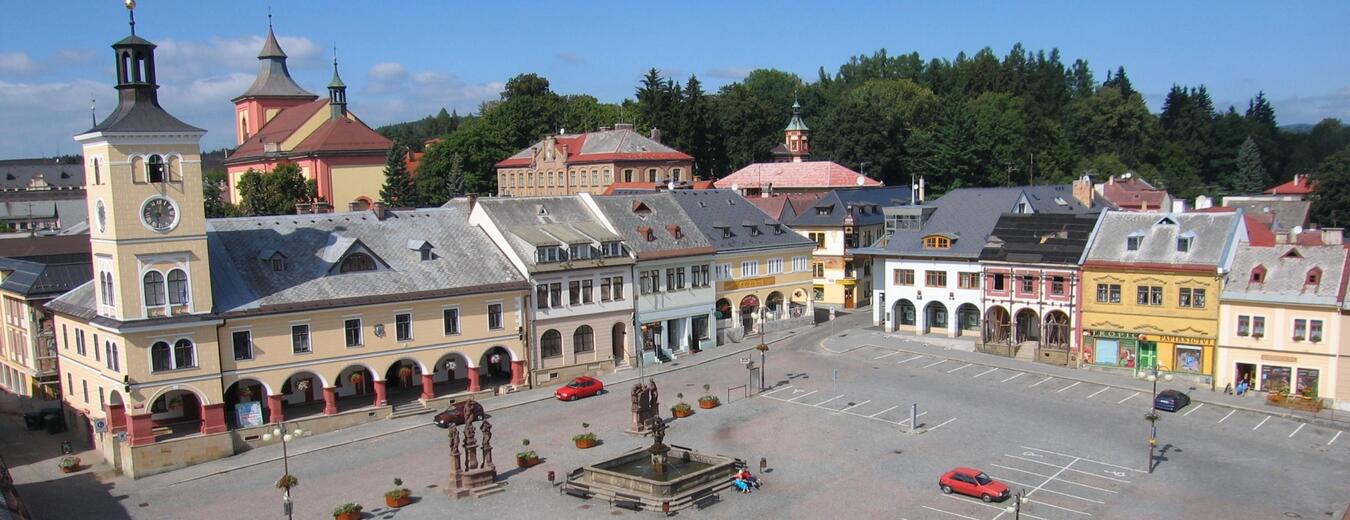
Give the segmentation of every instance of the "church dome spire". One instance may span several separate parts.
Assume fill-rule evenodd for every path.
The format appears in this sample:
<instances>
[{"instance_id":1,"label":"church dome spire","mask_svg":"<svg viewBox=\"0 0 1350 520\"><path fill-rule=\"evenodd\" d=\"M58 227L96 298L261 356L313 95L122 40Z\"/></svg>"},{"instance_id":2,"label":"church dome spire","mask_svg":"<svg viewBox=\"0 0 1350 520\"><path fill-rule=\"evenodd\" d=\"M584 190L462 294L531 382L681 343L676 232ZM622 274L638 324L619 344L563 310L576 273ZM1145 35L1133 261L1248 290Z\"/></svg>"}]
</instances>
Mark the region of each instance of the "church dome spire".
<instances>
[{"instance_id":1,"label":"church dome spire","mask_svg":"<svg viewBox=\"0 0 1350 520\"><path fill-rule=\"evenodd\" d=\"M319 97L299 86L290 75L287 65L287 56L280 46L273 30L270 13L269 12L268 32L263 45L257 57L260 62L260 68L256 79L246 91L232 101L237 102L250 98L302 98L308 100L313 100Z\"/></svg>"},{"instance_id":2,"label":"church dome spire","mask_svg":"<svg viewBox=\"0 0 1350 520\"><path fill-rule=\"evenodd\" d=\"M157 95L158 85L156 79L155 44L135 34L134 0L127 0L125 4L130 12L130 22L131 34L112 45L115 54L116 88L119 93L118 105L104 121L91 128L88 132L102 132L177 131L198 132L202 130L182 122L166 112L160 107Z\"/></svg>"}]
</instances>

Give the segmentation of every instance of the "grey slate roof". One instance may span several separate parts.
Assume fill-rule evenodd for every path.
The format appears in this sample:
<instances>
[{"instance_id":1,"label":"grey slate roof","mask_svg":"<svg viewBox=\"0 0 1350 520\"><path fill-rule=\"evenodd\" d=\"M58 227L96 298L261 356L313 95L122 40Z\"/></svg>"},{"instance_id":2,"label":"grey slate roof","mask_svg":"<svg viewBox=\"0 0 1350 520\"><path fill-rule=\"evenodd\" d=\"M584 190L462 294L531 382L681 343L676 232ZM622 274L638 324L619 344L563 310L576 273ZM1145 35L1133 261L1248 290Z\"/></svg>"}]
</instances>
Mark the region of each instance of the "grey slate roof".
<instances>
[{"instance_id":1,"label":"grey slate roof","mask_svg":"<svg viewBox=\"0 0 1350 520\"><path fill-rule=\"evenodd\" d=\"M61 294L92 280L92 261L89 254L76 255L57 255L64 258L51 257L46 261L33 261L8 258L0 258L0 271L9 271L0 284L0 288L30 297L53 296Z\"/></svg>"},{"instance_id":2,"label":"grey slate roof","mask_svg":"<svg viewBox=\"0 0 1350 520\"><path fill-rule=\"evenodd\" d=\"M768 216L733 190L721 189L706 190L680 190L670 193L675 200L719 253L737 252L747 250L810 246L815 246L811 240L793 231L787 226Z\"/></svg>"},{"instance_id":3,"label":"grey slate roof","mask_svg":"<svg viewBox=\"0 0 1350 520\"><path fill-rule=\"evenodd\" d=\"M916 208L932 208L931 214L918 230L898 230L880 247L860 248L859 252L874 254L931 257L978 258L989 236L1002 214L1013 211L1019 201L1023 199L1023 190L1019 188L968 188L954 190L931 202L921 205ZM949 249L924 249L923 237L940 233L954 239Z\"/></svg>"},{"instance_id":4,"label":"grey slate roof","mask_svg":"<svg viewBox=\"0 0 1350 520\"><path fill-rule=\"evenodd\" d=\"M623 237L608 230L579 198L574 196L556 196L552 197L508 198L492 198L478 199L477 203L502 232L510 247L527 265L529 269L555 270L565 266L558 264L537 265L535 251L538 246L564 245L589 243L598 247L602 242L623 241ZM631 258L605 258L606 266L631 262ZM572 261L573 267L581 267L585 261Z\"/></svg>"},{"instance_id":5,"label":"grey slate roof","mask_svg":"<svg viewBox=\"0 0 1350 520\"><path fill-rule=\"evenodd\" d=\"M81 133L104 132L180 132L205 133L205 130L187 124L168 113L160 105L152 89L127 89L119 91L119 105L107 118L92 128Z\"/></svg>"},{"instance_id":6,"label":"grey slate roof","mask_svg":"<svg viewBox=\"0 0 1350 520\"><path fill-rule=\"evenodd\" d=\"M1099 216L1064 214L1005 214L1000 217L980 255L981 261L1032 263L1078 264Z\"/></svg>"},{"instance_id":7,"label":"grey slate roof","mask_svg":"<svg viewBox=\"0 0 1350 520\"><path fill-rule=\"evenodd\" d=\"M307 91L298 85L290 75L286 63L287 56L282 50L276 39L271 27L269 27L268 35L258 57L260 61L260 69L255 80L246 91L232 100L236 102L242 99L252 97L291 98L305 98L310 100L317 99L316 95Z\"/></svg>"},{"instance_id":8,"label":"grey slate roof","mask_svg":"<svg viewBox=\"0 0 1350 520\"><path fill-rule=\"evenodd\" d=\"M1289 200L1263 199L1256 197L1236 200L1226 199L1223 204L1228 207L1242 208L1246 214L1269 226L1276 233L1288 231L1296 226L1307 227L1311 201L1303 200Z\"/></svg>"},{"instance_id":9,"label":"grey slate roof","mask_svg":"<svg viewBox=\"0 0 1350 520\"><path fill-rule=\"evenodd\" d=\"M18 160L0 161L0 189L28 189L35 177L41 176L43 182L53 187L62 188L80 188L84 187L85 172L82 164L57 164L52 160L26 160Z\"/></svg>"},{"instance_id":10,"label":"grey slate roof","mask_svg":"<svg viewBox=\"0 0 1350 520\"><path fill-rule=\"evenodd\" d=\"M216 314L337 304L345 300L403 300L433 293L473 292L478 289L528 289L522 277L480 229L467 223L468 209L463 201L452 201L443 207L411 210L388 210L384 220L377 219L373 212L360 212L219 219L208 220L208 244L210 253L214 310ZM336 266L350 249L361 248L373 254L380 268L376 271L339 274ZM265 252L279 252L287 259L285 271L275 271L260 257ZM420 252L407 248L409 240L423 240L431 244L434 259L423 261Z\"/></svg>"},{"instance_id":11,"label":"grey slate roof","mask_svg":"<svg viewBox=\"0 0 1350 520\"><path fill-rule=\"evenodd\" d=\"M880 208L910 204L912 194L910 186L901 187L871 187L835 189L826 194L799 214L785 221L792 226L843 226L845 215L851 211L855 225L872 225L884 223L885 218ZM823 216L820 211L828 211Z\"/></svg>"},{"instance_id":12,"label":"grey slate roof","mask_svg":"<svg viewBox=\"0 0 1350 520\"><path fill-rule=\"evenodd\" d=\"M87 282L57 297L46 304L51 310L85 320L91 320L97 315L95 304L95 293L92 278Z\"/></svg>"},{"instance_id":13,"label":"grey slate roof","mask_svg":"<svg viewBox=\"0 0 1350 520\"><path fill-rule=\"evenodd\" d=\"M1199 266L1226 267L1232 264L1228 254L1243 221L1241 211L1229 212L1186 213L1111 211L1103 217L1085 256L1085 262L1143 263L1185 266ZM1192 235L1193 239L1188 252L1177 252L1177 239L1183 235ZM1130 236L1143 237L1138 250L1128 251L1127 243Z\"/></svg>"},{"instance_id":14,"label":"grey slate roof","mask_svg":"<svg viewBox=\"0 0 1350 520\"><path fill-rule=\"evenodd\" d=\"M604 216L624 238L626 244L640 259L646 257L670 257L713 253L712 244L669 192L594 197L594 201ZM650 228L653 239L649 241L639 229ZM682 238L674 237L671 226L677 226Z\"/></svg>"},{"instance_id":15,"label":"grey slate roof","mask_svg":"<svg viewBox=\"0 0 1350 520\"><path fill-rule=\"evenodd\" d=\"M83 221L87 221L88 208L84 200L80 199L72 200L62 200L8 201L0 201L0 221L12 222L23 221L27 219L50 219L59 218L62 222L63 227L71 226Z\"/></svg>"},{"instance_id":16,"label":"grey slate roof","mask_svg":"<svg viewBox=\"0 0 1350 520\"><path fill-rule=\"evenodd\" d=\"M1270 247L1253 246L1243 243L1238 248L1232 268L1225 283L1222 295L1224 299L1272 303L1338 306L1344 297L1347 249L1341 245L1323 246L1312 246L1283 244ZM1312 285L1305 284L1308 271L1317 267L1322 273L1318 284ZM1252 281L1252 270L1261 265L1266 271L1262 282Z\"/></svg>"}]
</instances>

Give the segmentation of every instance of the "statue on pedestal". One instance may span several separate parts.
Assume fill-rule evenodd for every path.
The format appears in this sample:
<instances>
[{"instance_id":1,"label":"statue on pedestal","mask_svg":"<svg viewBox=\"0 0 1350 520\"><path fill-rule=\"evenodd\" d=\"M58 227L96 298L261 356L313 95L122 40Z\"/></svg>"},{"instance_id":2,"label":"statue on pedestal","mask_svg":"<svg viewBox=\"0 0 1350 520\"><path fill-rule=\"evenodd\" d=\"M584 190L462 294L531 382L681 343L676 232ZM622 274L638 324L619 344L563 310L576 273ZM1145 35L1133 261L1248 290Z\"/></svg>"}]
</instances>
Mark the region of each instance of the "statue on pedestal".
<instances>
[{"instance_id":1,"label":"statue on pedestal","mask_svg":"<svg viewBox=\"0 0 1350 520\"><path fill-rule=\"evenodd\" d=\"M485 419L481 423L482 441L482 468L495 468L492 457L491 438L491 424Z\"/></svg>"},{"instance_id":2,"label":"statue on pedestal","mask_svg":"<svg viewBox=\"0 0 1350 520\"><path fill-rule=\"evenodd\" d=\"M451 455L451 474L453 480L461 471L461 463L459 447L458 429L452 425L448 432Z\"/></svg>"},{"instance_id":3,"label":"statue on pedestal","mask_svg":"<svg viewBox=\"0 0 1350 520\"><path fill-rule=\"evenodd\" d=\"M478 469L479 465L477 459L477 442L475 438L473 423L471 421L465 424L464 442L465 462L464 466L466 470L471 470Z\"/></svg>"}]
</instances>

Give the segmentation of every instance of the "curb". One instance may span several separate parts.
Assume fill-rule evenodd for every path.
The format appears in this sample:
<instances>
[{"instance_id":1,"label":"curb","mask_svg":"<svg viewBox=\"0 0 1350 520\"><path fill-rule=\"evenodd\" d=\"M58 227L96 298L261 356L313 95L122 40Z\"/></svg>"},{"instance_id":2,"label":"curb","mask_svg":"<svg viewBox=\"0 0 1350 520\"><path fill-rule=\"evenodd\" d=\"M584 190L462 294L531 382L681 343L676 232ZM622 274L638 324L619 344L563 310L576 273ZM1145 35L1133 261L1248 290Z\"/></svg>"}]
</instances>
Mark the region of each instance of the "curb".
<instances>
[{"instance_id":1,"label":"curb","mask_svg":"<svg viewBox=\"0 0 1350 520\"><path fill-rule=\"evenodd\" d=\"M755 349L758 343L754 343L739 349L722 349L719 355L702 356L690 363L647 374L640 377L653 377L698 366ZM296 452L297 456L308 454L403 432L432 425L429 421L416 424L388 431ZM233 467L173 482L165 486L172 486L195 481L281 460L283 458L278 456ZM485 411L503 410L554 398L552 394L543 392L544 388L535 388L524 393L539 391L540 395L515 402L494 406L488 401L482 401ZM796 334L785 334L784 336L773 340L765 341L766 344L773 344L787 340ZM637 375L605 384L620 384L639 379Z\"/></svg>"},{"instance_id":2,"label":"curb","mask_svg":"<svg viewBox=\"0 0 1350 520\"><path fill-rule=\"evenodd\" d=\"M1301 416L1290 412L1270 411L1248 406L1223 403L1195 397L1191 394L1193 403L1202 403L1212 406L1221 407L1287 419L1302 423L1306 423L1345 431L1350 425L1339 421ZM995 365L979 361L971 361L972 364L994 368L1009 369L1044 376L1130 391L1145 392L1152 390L1130 387L1114 383L1108 383L1059 375L1035 370L1028 370ZM884 348L917 355L933 356L932 353L919 352L903 348L884 346ZM826 338L817 343L826 352L841 354L853 350L861 345L837 352L824 346L824 341L834 338ZM976 351L970 354L993 356ZM967 361L952 357L942 356L952 360Z\"/></svg>"}]
</instances>

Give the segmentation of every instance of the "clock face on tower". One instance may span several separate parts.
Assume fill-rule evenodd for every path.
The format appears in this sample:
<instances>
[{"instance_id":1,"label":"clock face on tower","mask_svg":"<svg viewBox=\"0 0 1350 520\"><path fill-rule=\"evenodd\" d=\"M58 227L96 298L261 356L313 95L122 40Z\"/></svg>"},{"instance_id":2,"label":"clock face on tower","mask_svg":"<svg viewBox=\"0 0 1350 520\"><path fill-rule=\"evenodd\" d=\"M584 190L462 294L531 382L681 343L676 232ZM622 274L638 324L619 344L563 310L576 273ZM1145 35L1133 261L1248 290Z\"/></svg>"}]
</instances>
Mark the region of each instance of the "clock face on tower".
<instances>
[{"instance_id":1,"label":"clock face on tower","mask_svg":"<svg viewBox=\"0 0 1350 520\"><path fill-rule=\"evenodd\" d=\"M155 231L164 232L169 230L177 225L177 206L172 200L162 197L153 197L146 200L142 205L141 217L145 225Z\"/></svg>"}]
</instances>

